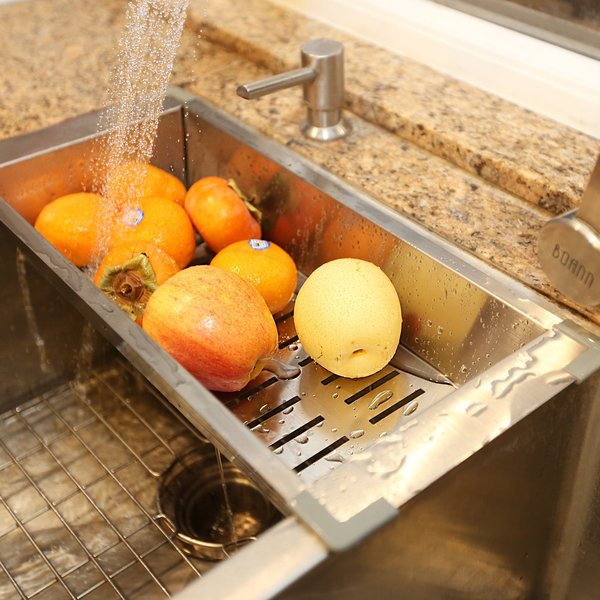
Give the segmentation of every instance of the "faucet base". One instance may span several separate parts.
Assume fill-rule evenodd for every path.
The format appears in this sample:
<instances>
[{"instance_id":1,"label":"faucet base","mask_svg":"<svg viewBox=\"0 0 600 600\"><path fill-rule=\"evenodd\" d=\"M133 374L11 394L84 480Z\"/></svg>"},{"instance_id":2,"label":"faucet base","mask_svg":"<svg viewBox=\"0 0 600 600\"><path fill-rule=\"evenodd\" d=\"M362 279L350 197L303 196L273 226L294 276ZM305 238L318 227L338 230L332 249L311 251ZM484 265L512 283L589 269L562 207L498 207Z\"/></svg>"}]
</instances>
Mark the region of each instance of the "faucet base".
<instances>
[{"instance_id":1,"label":"faucet base","mask_svg":"<svg viewBox=\"0 0 600 600\"><path fill-rule=\"evenodd\" d=\"M309 138L321 141L329 141L342 138L348 135L352 130L350 122L346 119L342 119L334 125L328 126L319 126L313 125L308 122L303 123L301 130L304 135Z\"/></svg>"}]
</instances>

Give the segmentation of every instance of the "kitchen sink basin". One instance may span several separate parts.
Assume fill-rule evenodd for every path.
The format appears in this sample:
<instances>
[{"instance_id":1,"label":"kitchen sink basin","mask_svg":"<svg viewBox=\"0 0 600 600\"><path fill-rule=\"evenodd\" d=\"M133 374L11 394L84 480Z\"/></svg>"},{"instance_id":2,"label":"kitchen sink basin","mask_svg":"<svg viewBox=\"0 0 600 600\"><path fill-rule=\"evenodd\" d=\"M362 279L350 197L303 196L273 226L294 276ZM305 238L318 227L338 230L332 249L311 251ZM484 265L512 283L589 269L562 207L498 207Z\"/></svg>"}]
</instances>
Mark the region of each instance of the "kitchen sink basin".
<instances>
[{"instance_id":1,"label":"kitchen sink basin","mask_svg":"<svg viewBox=\"0 0 600 600\"><path fill-rule=\"evenodd\" d=\"M0 349L3 394L0 400L0 597L152 598L176 594L182 598L355 598L370 592L383 597L582 597L594 588L594 539L600 452L593 429L600 418L597 395L600 342L540 296L198 98L174 88L166 100L153 162L189 184L206 175L233 177L262 210L264 236L285 248L294 257L303 278L325 261L350 256L375 262L389 275L401 298L404 320L400 347L388 366L370 377L350 381L329 373L304 352L294 330L293 301L278 315L280 374L265 371L238 394L211 394L36 232L30 223L53 197L90 187L97 118L94 114L0 144L0 203L3 337ZM199 474L182 480L180 471L192 464ZM231 539L218 536L239 517ZM222 494L218 463L222 462L227 495ZM200 246L196 261L207 260Z\"/></svg>"}]
</instances>

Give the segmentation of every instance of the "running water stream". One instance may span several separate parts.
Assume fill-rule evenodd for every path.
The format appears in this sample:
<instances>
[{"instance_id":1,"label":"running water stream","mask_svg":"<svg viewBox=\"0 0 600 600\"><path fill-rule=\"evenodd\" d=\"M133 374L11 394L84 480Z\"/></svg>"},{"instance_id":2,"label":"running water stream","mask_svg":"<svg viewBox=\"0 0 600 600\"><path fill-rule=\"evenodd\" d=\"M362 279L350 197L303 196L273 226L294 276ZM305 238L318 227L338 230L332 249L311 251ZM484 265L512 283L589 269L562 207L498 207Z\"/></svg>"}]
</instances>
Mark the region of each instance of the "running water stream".
<instances>
[{"instance_id":1,"label":"running water stream","mask_svg":"<svg viewBox=\"0 0 600 600\"><path fill-rule=\"evenodd\" d=\"M115 182L110 176L115 170L131 161L144 164L149 163L154 152L159 120L175 58L186 18L189 0L131 0L128 6L125 29L120 41L118 59L109 91L109 108L102 116L98 125L98 131L108 131L96 148L96 153L93 163L97 190L105 199L102 233L102 237L99 241L98 256L102 256L106 250L111 223L116 217L116 210L134 209L134 200L139 197L143 179L143 170L135 171L125 192L129 202L126 207L119 206L118 191L114 188ZM237 545L237 536L220 453L215 449L220 474L224 505L233 546Z\"/></svg>"},{"instance_id":2,"label":"running water stream","mask_svg":"<svg viewBox=\"0 0 600 600\"><path fill-rule=\"evenodd\" d=\"M221 454L217 448L215 448L216 458L221 480L221 487L223 495L224 505L227 520L227 524L229 528L229 538L228 543L223 543L224 547L233 550L235 550L238 544L238 537L235 525L234 516L231 506L224 471Z\"/></svg>"},{"instance_id":3,"label":"running water stream","mask_svg":"<svg viewBox=\"0 0 600 600\"><path fill-rule=\"evenodd\" d=\"M139 197L143 179L143 170L135 171L126 190L127 206L119 205L119 192L114 188L116 180L110 176L116 169L131 162L147 164L154 153L159 121L171 73L186 17L189 0L131 0L128 6L125 29L119 43L118 59L109 91L109 106L99 121L98 130L108 132L96 146L92 167L94 171L95 187L105 200L101 238L98 245L97 257L102 257L107 248L111 224L117 216L117 210L135 209L134 200ZM237 536L220 453L215 449L220 474L224 505L233 546L237 544Z\"/></svg>"},{"instance_id":4,"label":"running water stream","mask_svg":"<svg viewBox=\"0 0 600 600\"><path fill-rule=\"evenodd\" d=\"M101 258L106 251L111 223L115 218L119 194L115 188L115 179L109 176L119 167L131 162L148 164L154 152L159 120L186 18L189 0L131 0L128 5L124 30L119 42L117 60L108 92L108 107L99 120L98 132L108 131L107 135L101 137L95 148L92 162L94 189L105 198L102 232L97 254ZM125 195L129 199L137 198L143 182L144 170L136 170L129 180Z\"/></svg>"}]
</instances>

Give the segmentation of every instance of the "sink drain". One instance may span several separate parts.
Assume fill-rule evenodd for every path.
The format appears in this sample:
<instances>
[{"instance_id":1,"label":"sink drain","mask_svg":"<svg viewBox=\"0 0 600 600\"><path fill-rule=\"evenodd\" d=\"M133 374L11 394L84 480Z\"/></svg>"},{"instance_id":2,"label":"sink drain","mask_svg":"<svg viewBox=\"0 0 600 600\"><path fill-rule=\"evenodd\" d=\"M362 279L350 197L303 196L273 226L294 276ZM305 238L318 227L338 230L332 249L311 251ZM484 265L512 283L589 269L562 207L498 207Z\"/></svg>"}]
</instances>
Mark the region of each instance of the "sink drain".
<instances>
[{"instance_id":1,"label":"sink drain","mask_svg":"<svg viewBox=\"0 0 600 600\"><path fill-rule=\"evenodd\" d=\"M194 450L173 462L161 478L158 493L159 516L179 541L186 552L200 558L212 560L220 560L227 557L234 551L253 540L276 520L278 513L271 504L249 479L236 467L228 462L219 462L214 448L210 446Z\"/></svg>"}]
</instances>

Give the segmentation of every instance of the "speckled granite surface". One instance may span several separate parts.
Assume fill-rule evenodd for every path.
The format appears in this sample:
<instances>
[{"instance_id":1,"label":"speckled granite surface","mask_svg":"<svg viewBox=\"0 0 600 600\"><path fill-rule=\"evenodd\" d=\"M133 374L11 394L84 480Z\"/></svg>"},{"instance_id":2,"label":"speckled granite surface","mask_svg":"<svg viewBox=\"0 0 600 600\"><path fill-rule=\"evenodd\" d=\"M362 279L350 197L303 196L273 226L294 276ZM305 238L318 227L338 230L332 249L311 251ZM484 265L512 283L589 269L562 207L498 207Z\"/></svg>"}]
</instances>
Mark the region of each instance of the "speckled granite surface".
<instances>
[{"instance_id":1,"label":"speckled granite surface","mask_svg":"<svg viewBox=\"0 0 600 600\"><path fill-rule=\"evenodd\" d=\"M570 304L551 287L536 260L536 242L539 229L549 217L577 205L600 148L600 142L420 65L270 4L267 0L246 0L243 13L235 0L192 0L188 23L173 76L173 82L186 84L196 93L322 165L355 186L541 292L564 303L594 323L600 324L600 313ZM77 0L29 0L0 7L0 53L3 58L0 73L0 137L7 137L46 126L103 105L126 5L122 0L105 0L100 4ZM315 37L332 37L344 42L346 48L347 102L355 130L350 137L327 146L300 137L297 127L304 115L300 90L290 90L250 102L236 97L235 88L239 83L298 66L300 43Z\"/></svg>"},{"instance_id":2,"label":"speckled granite surface","mask_svg":"<svg viewBox=\"0 0 600 600\"><path fill-rule=\"evenodd\" d=\"M576 205L600 147L600 142L524 110L510 103L446 76L417 62L400 57L262 0L247 0L243 13L236 9L237 0L220 0L216 2L192 0L192 20L203 24L203 32L209 39L233 48L274 71L298 66L300 43L315 37L331 37L344 43L346 58L346 95L349 108L361 116L396 133L427 150L441 156L497 185L550 211L559 213Z\"/></svg>"}]
</instances>

